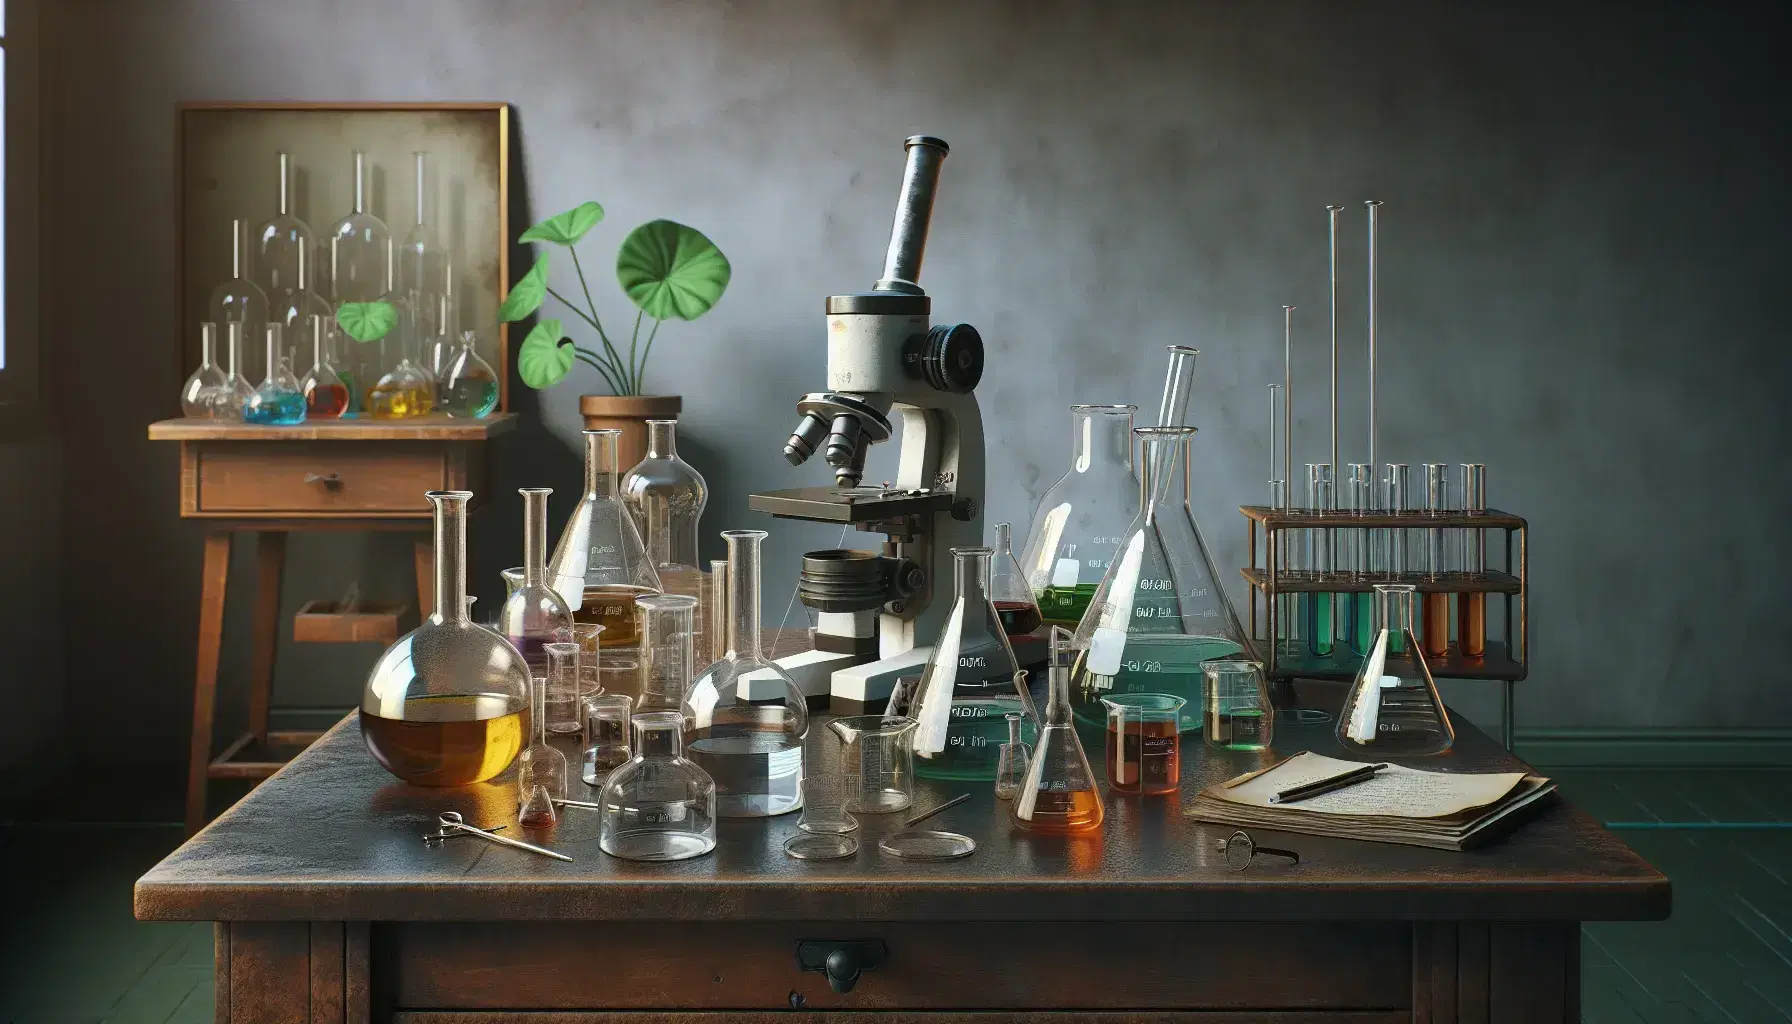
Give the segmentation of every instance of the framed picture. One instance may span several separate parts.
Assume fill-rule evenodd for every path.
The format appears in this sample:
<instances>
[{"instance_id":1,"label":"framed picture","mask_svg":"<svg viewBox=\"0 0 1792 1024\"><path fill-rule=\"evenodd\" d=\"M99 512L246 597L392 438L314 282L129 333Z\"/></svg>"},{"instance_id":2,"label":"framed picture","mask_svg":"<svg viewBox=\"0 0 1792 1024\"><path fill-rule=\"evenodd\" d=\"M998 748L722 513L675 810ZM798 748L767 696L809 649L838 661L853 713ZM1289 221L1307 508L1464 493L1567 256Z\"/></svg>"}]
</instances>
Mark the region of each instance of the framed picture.
<instances>
[{"instance_id":1,"label":"framed picture","mask_svg":"<svg viewBox=\"0 0 1792 1024\"><path fill-rule=\"evenodd\" d=\"M508 283L509 108L505 103L197 103L180 106L178 130L180 353L182 377L200 362L201 323L228 318L232 300L253 309L253 284L269 306L268 318L308 324L299 306L331 317L327 342L339 370L347 368L363 391L406 352L427 364L446 339L457 344L462 331L476 334L476 352L499 374L499 410L508 409L508 326L496 320ZM379 342L359 342L334 325L333 314L345 301L388 300L399 313L399 323ZM266 372L264 332L250 324L242 330L245 375L253 387ZM296 374L304 375L313 359L309 327L289 328L283 342ZM218 323L217 361L228 360L225 325ZM377 257L380 225L390 240L384 268ZM292 241L308 231L309 247Z\"/></svg>"}]
</instances>

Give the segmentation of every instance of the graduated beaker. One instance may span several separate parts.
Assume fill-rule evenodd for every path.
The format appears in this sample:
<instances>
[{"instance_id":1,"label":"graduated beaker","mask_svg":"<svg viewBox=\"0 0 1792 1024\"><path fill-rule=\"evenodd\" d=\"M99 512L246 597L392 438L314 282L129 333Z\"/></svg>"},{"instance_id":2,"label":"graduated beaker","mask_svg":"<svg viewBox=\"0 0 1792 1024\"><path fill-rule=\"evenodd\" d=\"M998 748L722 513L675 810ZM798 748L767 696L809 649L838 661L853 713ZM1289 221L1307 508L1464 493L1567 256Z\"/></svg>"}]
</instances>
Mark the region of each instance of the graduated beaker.
<instances>
[{"instance_id":1,"label":"graduated beaker","mask_svg":"<svg viewBox=\"0 0 1792 1024\"><path fill-rule=\"evenodd\" d=\"M1186 699L1174 695L1150 693L1130 693L1101 698L1107 712L1105 755L1107 777L1112 791L1152 795L1173 792L1180 786L1179 718Z\"/></svg>"},{"instance_id":2,"label":"graduated beaker","mask_svg":"<svg viewBox=\"0 0 1792 1024\"><path fill-rule=\"evenodd\" d=\"M841 770L846 778L845 807L851 813L888 813L907 809L912 803L914 778L913 733L917 725L914 719L884 716L880 714L842 718L831 721L828 726L842 741Z\"/></svg>"}]
</instances>

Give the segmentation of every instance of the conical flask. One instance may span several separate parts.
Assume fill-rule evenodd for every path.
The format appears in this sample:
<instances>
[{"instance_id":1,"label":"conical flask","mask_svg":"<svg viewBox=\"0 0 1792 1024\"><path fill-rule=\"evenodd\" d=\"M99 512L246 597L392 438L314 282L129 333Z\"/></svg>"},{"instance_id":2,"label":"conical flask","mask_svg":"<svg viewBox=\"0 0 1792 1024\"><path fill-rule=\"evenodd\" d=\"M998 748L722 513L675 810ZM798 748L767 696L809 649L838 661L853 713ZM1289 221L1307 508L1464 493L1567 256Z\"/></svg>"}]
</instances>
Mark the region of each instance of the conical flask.
<instances>
[{"instance_id":1,"label":"conical flask","mask_svg":"<svg viewBox=\"0 0 1792 1024\"><path fill-rule=\"evenodd\" d=\"M1190 427L1149 427L1134 430L1142 443L1141 512L1124 534L1112 566L1104 576L1074 637L1079 656L1071 691L1076 716L1094 727L1106 722L1102 696L1143 692L1164 693L1184 698L1179 730L1186 732L1202 729L1202 661L1253 655L1251 645L1234 612L1178 489L1178 467L1185 463L1187 443L1196 431Z\"/></svg>"},{"instance_id":2,"label":"conical flask","mask_svg":"<svg viewBox=\"0 0 1792 1024\"><path fill-rule=\"evenodd\" d=\"M909 714L919 723L914 736L917 775L933 778L988 781L995 779L1000 748L1006 737L1005 715L1018 712L1038 722L1026 685L989 593L992 548L953 548L957 596L917 686Z\"/></svg>"},{"instance_id":3,"label":"conical flask","mask_svg":"<svg viewBox=\"0 0 1792 1024\"><path fill-rule=\"evenodd\" d=\"M995 551L992 561L990 587L991 597L999 616L1005 633L1011 637L1030 634L1041 625L1041 616L1033 592L1027 583L1013 552L1011 538L1012 528L1010 523L997 523L995 527Z\"/></svg>"},{"instance_id":4,"label":"conical flask","mask_svg":"<svg viewBox=\"0 0 1792 1024\"><path fill-rule=\"evenodd\" d=\"M1447 751L1454 742L1454 729L1413 632L1414 585L1376 584L1376 632L1339 715L1336 734L1342 747L1374 757L1434 755Z\"/></svg>"},{"instance_id":5,"label":"conical flask","mask_svg":"<svg viewBox=\"0 0 1792 1024\"><path fill-rule=\"evenodd\" d=\"M1074 627L1080 621L1129 524L1136 519L1139 511L1137 481L1132 468L1132 428L1135 405L1078 405L1071 408L1073 424L1073 456L1071 468L1047 491L1034 515L1020 563L1045 621Z\"/></svg>"},{"instance_id":6,"label":"conical flask","mask_svg":"<svg viewBox=\"0 0 1792 1024\"><path fill-rule=\"evenodd\" d=\"M1010 814L1015 825L1026 830L1052 834L1076 834L1100 829L1105 814L1096 778L1075 729L1070 701L1070 682L1074 657L1071 632L1060 627L1052 628L1048 700L1039 736L1027 764L1027 773L1014 796Z\"/></svg>"},{"instance_id":7,"label":"conical flask","mask_svg":"<svg viewBox=\"0 0 1792 1024\"><path fill-rule=\"evenodd\" d=\"M586 458L584 494L564 528L547 566L550 585L560 594L576 620L604 625L603 642L606 651L631 650L639 646L635 602L641 596L662 592L661 581L647 555L640 533L618 497L617 449L620 430L585 430Z\"/></svg>"}]
</instances>

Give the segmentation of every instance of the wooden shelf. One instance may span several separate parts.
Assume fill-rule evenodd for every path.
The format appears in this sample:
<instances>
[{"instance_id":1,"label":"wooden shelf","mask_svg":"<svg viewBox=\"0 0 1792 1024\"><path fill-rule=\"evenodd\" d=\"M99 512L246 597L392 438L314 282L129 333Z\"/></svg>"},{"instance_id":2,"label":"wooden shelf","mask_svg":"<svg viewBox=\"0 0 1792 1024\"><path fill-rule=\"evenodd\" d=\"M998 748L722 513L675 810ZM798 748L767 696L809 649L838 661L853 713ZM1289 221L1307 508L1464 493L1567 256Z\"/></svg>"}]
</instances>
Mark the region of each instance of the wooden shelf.
<instances>
[{"instance_id":1,"label":"wooden shelf","mask_svg":"<svg viewBox=\"0 0 1792 1024\"><path fill-rule=\"evenodd\" d=\"M1504 642L1488 641L1484 657L1465 658L1453 650L1442 658L1426 657L1426 664L1435 678L1474 680L1523 680L1527 673L1526 666L1513 660ZM1292 645L1297 642L1285 641L1276 654L1273 677L1336 680L1352 680L1361 665L1362 657L1352 652L1343 641L1338 642L1331 657L1316 657L1306 650L1303 640L1298 650Z\"/></svg>"},{"instance_id":2,"label":"wooden shelf","mask_svg":"<svg viewBox=\"0 0 1792 1024\"><path fill-rule=\"evenodd\" d=\"M1515 576L1493 570L1474 575L1454 574L1435 580L1421 573L1381 574L1374 578L1362 578L1346 572L1318 572L1302 570L1283 570L1276 573L1275 593L1320 592L1372 592L1377 584L1406 584L1414 586L1419 593L1492 593L1517 595L1523 592L1523 582ZM1240 568L1241 576L1258 590L1269 590L1269 573L1262 568Z\"/></svg>"},{"instance_id":3,"label":"wooden shelf","mask_svg":"<svg viewBox=\"0 0 1792 1024\"><path fill-rule=\"evenodd\" d=\"M1266 506L1240 505L1240 513L1270 529L1288 529L1322 527L1351 528L1456 528L1523 529L1528 525L1522 517L1496 510L1473 514L1461 512L1434 514L1418 511L1395 513L1360 513L1341 511L1318 513L1294 509L1273 509Z\"/></svg>"},{"instance_id":4,"label":"wooden shelf","mask_svg":"<svg viewBox=\"0 0 1792 1024\"><path fill-rule=\"evenodd\" d=\"M159 421L148 426L148 438L153 441L203 442L213 441L482 441L516 429L519 417L513 413L495 413L483 419L467 419L433 416L404 420L343 419L310 421L296 426L264 426L237 422L178 418Z\"/></svg>"}]
</instances>

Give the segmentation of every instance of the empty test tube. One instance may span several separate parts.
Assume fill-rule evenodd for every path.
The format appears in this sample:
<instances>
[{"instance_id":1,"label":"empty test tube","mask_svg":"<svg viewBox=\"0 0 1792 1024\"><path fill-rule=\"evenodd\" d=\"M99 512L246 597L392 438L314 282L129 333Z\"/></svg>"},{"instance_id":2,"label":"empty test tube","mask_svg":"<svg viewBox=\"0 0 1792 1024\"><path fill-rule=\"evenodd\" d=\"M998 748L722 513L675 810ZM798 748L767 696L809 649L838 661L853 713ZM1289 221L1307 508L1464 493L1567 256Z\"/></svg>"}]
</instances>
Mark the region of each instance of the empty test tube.
<instances>
[{"instance_id":1,"label":"empty test tube","mask_svg":"<svg viewBox=\"0 0 1792 1024\"><path fill-rule=\"evenodd\" d=\"M1402 463L1387 463L1384 481L1384 493L1383 510L1392 513L1411 511L1409 465ZM1386 531L1388 539L1388 552L1387 571L1397 575L1410 571L1412 567L1408 530L1395 528Z\"/></svg>"},{"instance_id":2,"label":"empty test tube","mask_svg":"<svg viewBox=\"0 0 1792 1024\"><path fill-rule=\"evenodd\" d=\"M1486 653L1486 592L1463 593L1458 600L1457 640L1459 653L1468 657L1481 657ZM1484 513L1487 509L1485 490L1485 465L1465 463L1460 465L1459 498L1461 509L1468 515ZM1486 570L1485 534L1481 527L1461 529L1462 541L1460 559L1461 569L1470 579L1479 578Z\"/></svg>"},{"instance_id":3,"label":"empty test tube","mask_svg":"<svg viewBox=\"0 0 1792 1024\"><path fill-rule=\"evenodd\" d=\"M1374 594L1354 591L1348 594L1345 601L1345 631L1351 650L1359 655L1365 655L1374 635ZM1375 507L1373 467L1366 463L1349 464L1346 485L1347 509L1356 514L1366 514ZM1344 532L1350 538L1348 562L1340 562L1342 566L1351 570L1358 579L1371 578L1371 530L1355 529Z\"/></svg>"},{"instance_id":4,"label":"empty test tube","mask_svg":"<svg viewBox=\"0 0 1792 1024\"><path fill-rule=\"evenodd\" d=\"M1422 596L1420 612L1420 633L1422 649L1428 657L1442 657L1448 653L1450 637L1450 595L1444 592L1425 592ZM1425 510L1428 515L1441 515L1450 510L1447 463L1425 464L1426 493ZM1425 574L1430 581L1442 581L1448 570L1445 555L1445 529L1434 527L1425 531Z\"/></svg>"},{"instance_id":5,"label":"empty test tube","mask_svg":"<svg viewBox=\"0 0 1792 1024\"><path fill-rule=\"evenodd\" d=\"M1309 652L1316 657L1328 657L1332 654L1335 635L1334 609L1335 595L1328 592L1309 592L1303 594L1305 608L1304 623ZM1307 505L1314 513L1322 513L1333 506L1332 468L1328 463L1308 464L1308 482ZM1334 531L1330 528L1315 528L1307 530L1308 568L1317 573L1331 572L1335 567L1333 547Z\"/></svg>"}]
</instances>

